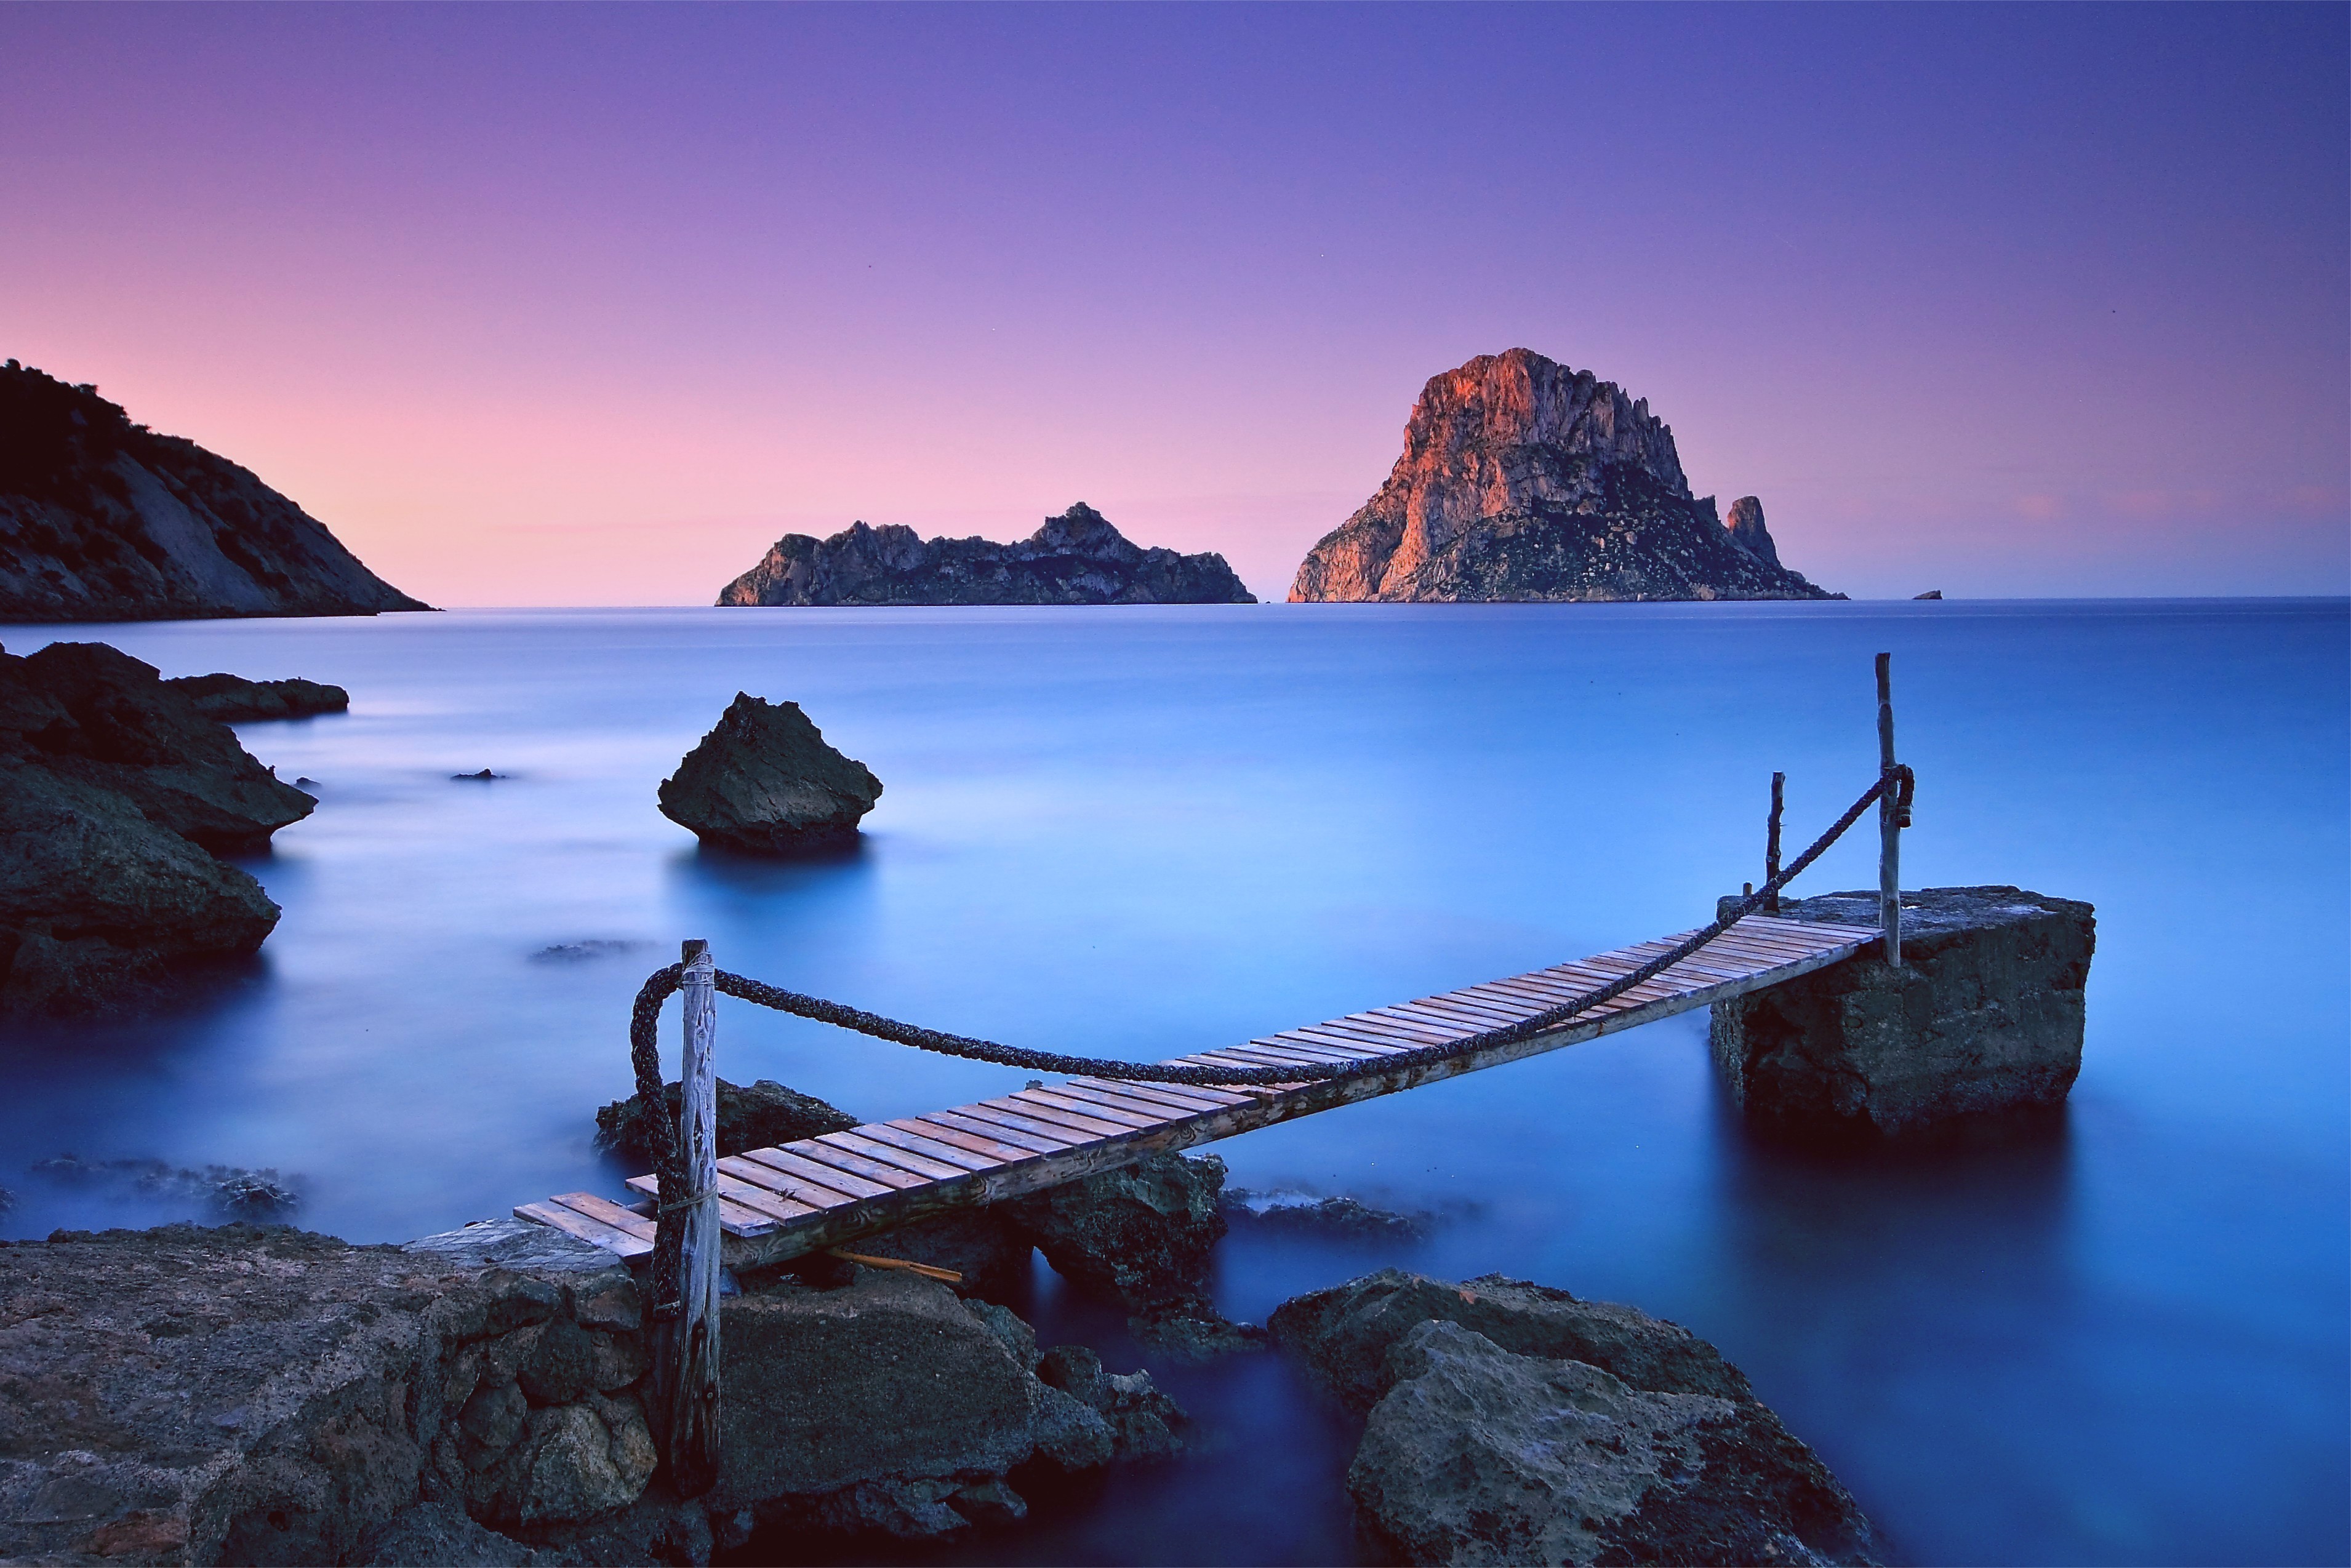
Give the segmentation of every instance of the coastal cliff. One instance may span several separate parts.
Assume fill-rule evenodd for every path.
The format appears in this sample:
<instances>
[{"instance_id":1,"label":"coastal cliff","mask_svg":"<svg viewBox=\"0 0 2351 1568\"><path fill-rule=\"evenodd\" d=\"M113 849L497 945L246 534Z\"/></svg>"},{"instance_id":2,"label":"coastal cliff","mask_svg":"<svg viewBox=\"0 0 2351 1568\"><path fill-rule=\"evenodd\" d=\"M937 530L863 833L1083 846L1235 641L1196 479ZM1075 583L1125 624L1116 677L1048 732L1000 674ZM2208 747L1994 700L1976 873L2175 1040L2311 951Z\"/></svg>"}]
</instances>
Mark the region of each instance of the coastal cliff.
<instances>
[{"instance_id":1,"label":"coastal cliff","mask_svg":"<svg viewBox=\"0 0 2351 1568\"><path fill-rule=\"evenodd\" d=\"M1250 603L1255 601L1218 553L1183 555L1166 549L1136 547L1095 509L1080 502L1022 541L1003 545L977 538L921 539L911 528L894 525L875 528L862 521L823 540L798 533L780 538L758 564L726 586L716 601L720 607L850 605Z\"/></svg>"},{"instance_id":2,"label":"coastal cliff","mask_svg":"<svg viewBox=\"0 0 2351 1568\"><path fill-rule=\"evenodd\" d=\"M1834 597L1781 565L1754 497L1739 501L1727 526L1710 497L1693 498L1669 428L1618 386L1519 348L1479 358L1427 382L1405 427L1404 451L1379 493L1343 524L1318 542L1299 569L1289 600L1414 601L1826 599Z\"/></svg>"},{"instance_id":3,"label":"coastal cliff","mask_svg":"<svg viewBox=\"0 0 2351 1568\"><path fill-rule=\"evenodd\" d=\"M154 434L87 385L68 385L11 360L0 371L0 621L38 622L262 616L346 615L430 608L375 577L319 523L248 471L184 439Z\"/></svg>"}]
</instances>

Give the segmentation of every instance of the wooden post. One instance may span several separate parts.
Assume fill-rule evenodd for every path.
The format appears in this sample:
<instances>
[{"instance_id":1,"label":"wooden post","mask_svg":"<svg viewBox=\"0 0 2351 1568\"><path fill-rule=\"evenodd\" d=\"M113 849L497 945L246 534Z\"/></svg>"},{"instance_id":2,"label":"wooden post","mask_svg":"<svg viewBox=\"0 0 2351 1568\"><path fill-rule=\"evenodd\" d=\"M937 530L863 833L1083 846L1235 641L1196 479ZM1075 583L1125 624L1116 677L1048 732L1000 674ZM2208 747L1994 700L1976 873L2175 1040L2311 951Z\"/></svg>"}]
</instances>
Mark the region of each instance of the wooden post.
<instances>
[{"instance_id":1,"label":"wooden post","mask_svg":"<svg viewBox=\"0 0 2351 1568\"><path fill-rule=\"evenodd\" d=\"M702 1495L716 1482L720 1458L720 1277L722 1238L717 1206L714 966L706 941L683 943L682 1005L684 1033L678 1133L687 1188L693 1199L682 1212L684 1241L679 1269L681 1312L666 1327L667 1456L674 1487L682 1498Z\"/></svg>"},{"instance_id":2,"label":"wooden post","mask_svg":"<svg viewBox=\"0 0 2351 1568\"><path fill-rule=\"evenodd\" d=\"M1879 801L1881 833L1880 900L1885 956L1891 967L1901 967L1899 885L1899 825L1897 812L1894 719L1891 695L1889 652L1876 655L1878 731L1882 789Z\"/></svg>"},{"instance_id":3,"label":"wooden post","mask_svg":"<svg viewBox=\"0 0 2351 1568\"><path fill-rule=\"evenodd\" d=\"M1768 821L1766 875L1767 885L1779 875L1781 869L1784 772L1774 771L1771 776L1770 813ZM1774 890L1767 894L1765 906L1766 912L1776 913L1780 907L1778 892Z\"/></svg>"}]
</instances>

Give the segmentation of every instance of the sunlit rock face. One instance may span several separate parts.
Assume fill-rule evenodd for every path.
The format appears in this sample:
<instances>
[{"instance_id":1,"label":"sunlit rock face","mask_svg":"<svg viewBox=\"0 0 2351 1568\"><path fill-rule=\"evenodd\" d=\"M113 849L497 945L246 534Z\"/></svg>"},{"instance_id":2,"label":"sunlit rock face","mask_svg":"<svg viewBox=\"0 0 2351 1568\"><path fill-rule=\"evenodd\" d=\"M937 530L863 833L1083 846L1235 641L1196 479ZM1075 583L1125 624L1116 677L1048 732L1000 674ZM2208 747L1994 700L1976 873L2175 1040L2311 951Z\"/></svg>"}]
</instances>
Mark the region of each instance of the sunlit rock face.
<instances>
[{"instance_id":1,"label":"sunlit rock face","mask_svg":"<svg viewBox=\"0 0 2351 1568\"><path fill-rule=\"evenodd\" d=\"M1479 358L1426 383L1406 425L1404 451L1382 489L1349 520L1319 541L1298 570L1290 601L1581 601L1835 598L1780 565L1752 497L1752 528L1743 534L1720 521L1712 497L1693 498L1669 428L1618 386L1521 349Z\"/></svg>"}]
</instances>

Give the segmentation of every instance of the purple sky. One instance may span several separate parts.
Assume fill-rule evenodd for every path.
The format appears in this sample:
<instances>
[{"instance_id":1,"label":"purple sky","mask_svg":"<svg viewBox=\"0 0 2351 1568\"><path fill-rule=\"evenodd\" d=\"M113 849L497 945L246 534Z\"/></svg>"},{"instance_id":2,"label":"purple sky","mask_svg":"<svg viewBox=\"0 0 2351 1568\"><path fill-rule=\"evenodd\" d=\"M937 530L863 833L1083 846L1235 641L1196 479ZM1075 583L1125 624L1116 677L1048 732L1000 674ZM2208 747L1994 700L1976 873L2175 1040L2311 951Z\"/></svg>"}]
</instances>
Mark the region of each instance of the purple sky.
<instances>
[{"instance_id":1,"label":"purple sky","mask_svg":"<svg viewBox=\"0 0 2351 1568\"><path fill-rule=\"evenodd\" d=\"M441 604L705 602L782 531L831 532L853 519L1008 538L1082 497L1142 542L1222 550L1259 595L1280 597L1302 551L1378 487L1421 382L1476 354L1523 345L1622 383L1670 422L1699 492L1760 494L1789 563L1855 596L2342 592L2350 590L2351 8L2247 5L2026 6L384 7L0 7L0 349L256 468L401 586Z\"/></svg>"}]
</instances>

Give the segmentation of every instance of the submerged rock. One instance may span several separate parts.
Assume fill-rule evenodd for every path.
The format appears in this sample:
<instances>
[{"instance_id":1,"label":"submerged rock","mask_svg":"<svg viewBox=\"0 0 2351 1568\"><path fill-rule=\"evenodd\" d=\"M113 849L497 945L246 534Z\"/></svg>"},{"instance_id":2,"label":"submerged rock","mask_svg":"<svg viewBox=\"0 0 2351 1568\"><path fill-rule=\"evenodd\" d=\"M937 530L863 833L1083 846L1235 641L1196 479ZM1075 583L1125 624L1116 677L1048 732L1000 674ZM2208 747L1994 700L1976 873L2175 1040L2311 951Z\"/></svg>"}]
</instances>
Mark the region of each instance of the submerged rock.
<instances>
[{"instance_id":1,"label":"submerged rock","mask_svg":"<svg viewBox=\"0 0 2351 1568\"><path fill-rule=\"evenodd\" d=\"M1257 1192L1237 1188L1224 1193L1220 1207L1232 1231L1312 1239L1359 1246L1411 1245L1426 1239L1432 1224L1426 1215L1406 1215L1374 1208L1345 1196L1317 1198L1309 1195L1286 1192Z\"/></svg>"},{"instance_id":2,"label":"submerged rock","mask_svg":"<svg viewBox=\"0 0 2351 1568\"><path fill-rule=\"evenodd\" d=\"M343 687L297 678L256 681L222 672L172 679L162 684L187 698L201 714L225 723L254 722L310 716L349 710L350 695Z\"/></svg>"},{"instance_id":3,"label":"submerged rock","mask_svg":"<svg viewBox=\"0 0 2351 1568\"><path fill-rule=\"evenodd\" d=\"M860 821L883 793L883 785L868 768L830 746L795 702L774 704L739 692L720 720L658 789L662 814L694 831L704 843L751 853L796 853L853 842Z\"/></svg>"},{"instance_id":4,"label":"submerged rock","mask_svg":"<svg viewBox=\"0 0 2351 1568\"><path fill-rule=\"evenodd\" d=\"M815 1097L805 1095L772 1080L761 1080L744 1087L721 1079L716 1082L718 1154L722 1157L856 1127L857 1119ZM648 1139L656 1125L645 1120L641 1097L634 1095L601 1107L596 1113L598 1145L653 1166L655 1157ZM665 1104L660 1127L674 1128L679 1113L681 1087L675 1081L664 1085Z\"/></svg>"},{"instance_id":5,"label":"submerged rock","mask_svg":"<svg viewBox=\"0 0 2351 1568\"><path fill-rule=\"evenodd\" d=\"M1567 1292L1493 1276L1455 1283L1389 1270L1285 1302L1269 1321L1275 1337L1323 1386L1369 1418L1347 1482L1365 1531L1384 1554L1413 1563L1871 1563L1883 1552L1868 1521L1828 1470L1755 1398L1745 1378L1702 1339L1625 1306L1581 1301Z\"/></svg>"}]
</instances>

